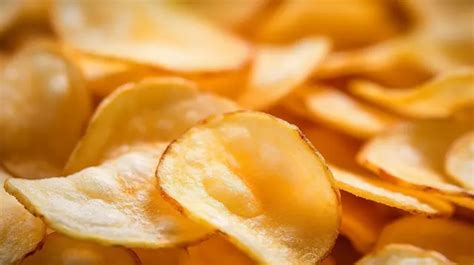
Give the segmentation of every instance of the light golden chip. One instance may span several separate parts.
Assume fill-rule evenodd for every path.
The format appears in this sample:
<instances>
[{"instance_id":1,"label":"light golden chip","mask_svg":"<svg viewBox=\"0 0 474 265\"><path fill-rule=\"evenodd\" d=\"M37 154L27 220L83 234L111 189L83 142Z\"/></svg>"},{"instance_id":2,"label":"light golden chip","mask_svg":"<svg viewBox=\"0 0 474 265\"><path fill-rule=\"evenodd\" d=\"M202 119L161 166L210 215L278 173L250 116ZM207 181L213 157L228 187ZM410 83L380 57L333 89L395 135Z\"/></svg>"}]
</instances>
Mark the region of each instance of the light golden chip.
<instances>
[{"instance_id":1,"label":"light golden chip","mask_svg":"<svg viewBox=\"0 0 474 265\"><path fill-rule=\"evenodd\" d=\"M397 118L373 107L360 102L341 91L333 88L322 86L316 86L312 87L300 87L283 103L292 111L298 112L305 117L318 123L323 123L350 135L359 138L368 138L384 130L394 122Z\"/></svg>"},{"instance_id":2,"label":"light golden chip","mask_svg":"<svg viewBox=\"0 0 474 265\"><path fill-rule=\"evenodd\" d=\"M134 247L153 248L174 246L192 241L196 241L212 231L193 223L180 214L161 197L154 174L159 158L166 145L149 147L148 150L131 151L113 160L108 161L97 167L90 167L66 177L37 180L9 179L6 184L7 191L16 197L29 211L42 218L49 227L70 237L98 242L98 243Z\"/></svg>"},{"instance_id":3,"label":"light golden chip","mask_svg":"<svg viewBox=\"0 0 474 265\"><path fill-rule=\"evenodd\" d=\"M82 51L98 55L132 61L138 63L151 65L170 70L184 72L208 72L228 70L240 68L248 61L250 54L250 49L247 43L233 35L191 14L173 7L161 1L119 1L113 4L102 1L91 1L57 0L53 8L53 23L57 32L66 43Z\"/></svg>"},{"instance_id":4,"label":"light golden chip","mask_svg":"<svg viewBox=\"0 0 474 265\"><path fill-rule=\"evenodd\" d=\"M21 50L7 62L0 74L0 105L2 110L0 114L0 129L1 133L0 142L0 157L4 166L14 175L26 178L35 178L59 175L70 153L79 139L91 112L90 98L85 87L79 71L64 54L59 47L51 43L41 42L29 46Z\"/></svg>"},{"instance_id":5,"label":"light golden chip","mask_svg":"<svg viewBox=\"0 0 474 265\"><path fill-rule=\"evenodd\" d=\"M456 140L450 147L446 157L445 164L445 169L448 175L452 178L458 183L462 186L473 191L474 191L474 131L470 131L472 132L467 133Z\"/></svg>"},{"instance_id":6,"label":"light golden chip","mask_svg":"<svg viewBox=\"0 0 474 265\"><path fill-rule=\"evenodd\" d=\"M54 233L47 236L41 249L32 255L24 259L21 263L21 265L70 265L74 264L101 265L108 265L112 264L117 265L140 265L140 261L133 251L120 247L110 247L72 239L57 233Z\"/></svg>"},{"instance_id":7,"label":"light golden chip","mask_svg":"<svg viewBox=\"0 0 474 265\"><path fill-rule=\"evenodd\" d=\"M40 219L33 216L12 196L5 192L3 186L6 179L10 177L1 167L0 170L0 264L5 265L15 264L25 256L34 250L44 237L46 228Z\"/></svg>"},{"instance_id":8,"label":"light golden chip","mask_svg":"<svg viewBox=\"0 0 474 265\"><path fill-rule=\"evenodd\" d=\"M169 146L159 164L157 171L160 186L165 196L192 220L214 227L223 233L230 241L255 260L263 264L313 264L323 259L331 249L337 236L340 219L340 205L338 191L334 186L332 177L322 157L315 151L296 127L267 114L255 112L238 112L214 117L188 131Z\"/></svg>"},{"instance_id":9,"label":"light golden chip","mask_svg":"<svg viewBox=\"0 0 474 265\"><path fill-rule=\"evenodd\" d=\"M292 45L286 46L261 46L257 51L248 79L246 87L238 101L242 106L254 109L262 109L270 106L285 96L309 78L311 74L329 51L329 42L325 39L312 37L300 40Z\"/></svg>"},{"instance_id":10,"label":"light golden chip","mask_svg":"<svg viewBox=\"0 0 474 265\"><path fill-rule=\"evenodd\" d=\"M411 245L403 244L392 244L384 247L371 253L364 257L355 264L358 265L403 265L407 264L440 265L454 265L454 263L450 261L440 253L433 251L428 251Z\"/></svg>"},{"instance_id":11,"label":"light golden chip","mask_svg":"<svg viewBox=\"0 0 474 265\"><path fill-rule=\"evenodd\" d=\"M351 84L351 92L367 100L398 113L411 117L418 118L443 118L448 117L460 109L474 105L474 71L470 70L460 70L441 75L432 80L421 85L410 88L404 88L398 89L390 88L386 88L375 83L364 81L356 81Z\"/></svg>"},{"instance_id":12,"label":"light golden chip","mask_svg":"<svg viewBox=\"0 0 474 265\"><path fill-rule=\"evenodd\" d=\"M444 255L449 259L462 265L474 264L474 254L472 240L474 237L474 225L451 219L430 219L419 217L404 217L386 226L382 232L377 243L377 248L382 248L387 245L395 243L409 244L426 249L438 251Z\"/></svg>"},{"instance_id":13,"label":"light golden chip","mask_svg":"<svg viewBox=\"0 0 474 265\"><path fill-rule=\"evenodd\" d=\"M66 172L71 173L89 166L97 165L106 159L127 151L137 145L147 145L155 143L168 143L199 121L213 114L222 113L237 110L237 105L231 101L205 93L199 92L195 84L184 79L178 78L150 78L137 83L125 85L115 91L109 97L105 98L96 111L83 138L75 149L66 166Z\"/></svg>"}]
</instances>

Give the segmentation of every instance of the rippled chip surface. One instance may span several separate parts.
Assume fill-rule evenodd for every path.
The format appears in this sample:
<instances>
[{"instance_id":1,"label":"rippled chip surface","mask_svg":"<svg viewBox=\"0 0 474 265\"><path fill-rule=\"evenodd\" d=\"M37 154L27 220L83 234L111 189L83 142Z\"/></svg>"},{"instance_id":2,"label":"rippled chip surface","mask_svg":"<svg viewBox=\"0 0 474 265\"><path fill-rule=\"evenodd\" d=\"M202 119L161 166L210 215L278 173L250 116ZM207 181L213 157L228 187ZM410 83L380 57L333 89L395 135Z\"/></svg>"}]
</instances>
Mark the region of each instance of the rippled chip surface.
<instances>
[{"instance_id":1,"label":"rippled chip surface","mask_svg":"<svg viewBox=\"0 0 474 265\"><path fill-rule=\"evenodd\" d=\"M386 246L382 249L376 251L366 256L355 264L360 265L397 265L412 264L435 265L454 265L454 263L449 261L446 257L439 253L434 251L428 251L421 248L415 247L411 245L397 244L392 244Z\"/></svg>"},{"instance_id":2,"label":"rippled chip surface","mask_svg":"<svg viewBox=\"0 0 474 265\"><path fill-rule=\"evenodd\" d=\"M184 135L169 146L161 160L157 170L160 186L165 195L186 215L197 222L212 226L224 233L230 241L255 260L263 264L313 264L323 259L334 244L340 220L340 208L339 195L332 182L332 177L320 155L309 145L296 127L269 115L256 112L238 112L212 118L188 131Z\"/></svg>"},{"instance_id":3,"label":"rippled chip surface","mask_svg":"<svg viewBox=\"0 0 474 265\"><path fill-rule=\"evenodd\" d=\"M474 132L472 131L467 133L454 141L450 147L446 157L445 166L446 172L455 180L462 186L474 192Z\"/></svg>"}]
</instances>

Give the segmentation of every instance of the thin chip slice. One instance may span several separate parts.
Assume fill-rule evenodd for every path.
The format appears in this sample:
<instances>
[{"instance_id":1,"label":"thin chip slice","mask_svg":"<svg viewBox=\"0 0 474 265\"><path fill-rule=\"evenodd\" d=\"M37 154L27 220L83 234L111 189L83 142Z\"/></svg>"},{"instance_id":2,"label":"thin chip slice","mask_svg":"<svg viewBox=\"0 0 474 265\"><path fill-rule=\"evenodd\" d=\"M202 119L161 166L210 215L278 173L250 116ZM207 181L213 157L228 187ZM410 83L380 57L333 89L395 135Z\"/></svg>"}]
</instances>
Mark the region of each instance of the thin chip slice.
<instances>
[{"instance_id":1,"label":"thin chip slice","mask_svg":"<svg viewBox=\"0 0 474 265\"><path fill-rule=\"evenodd\" d=\"M350 135L359 138L367 138L379 133L384 130L397 120L395 117L366 104L360 102L341 91L333 88L322 86L315 86L313 87L302 87L297 89L284 103L289 109L298 112L309 119L319 123L323 123Z\"/></svg>"},{"instance_id":2,"label":"thin chip slice","mask_svg":"<svg viewBox=\"0 0 474 265\"><path fill-rule=\"evenodd\" d=\"M113 4L102 1L89 2L70 0L57 0L53 8L53 23L60 37L68 44L82 51L98 55L133 61L138 63L151 65L170 70L184 72L209 72L236 69L241 67L247 62L250 55L250 48L248 44L235 36L191 14L170 6L161 1L119 1Z\"/></svg>"},{"instance_id":3,"label":"thin chip slice","mask_svg":"<svg viewBox=\"0 0 474 265\"><path fill-rule=\"evenodd\" d=\"M248 82L244 91L238 101L242 106L254 109L262 109L270 106L288 94L310 77L311 73L314 72L318 65L329 51L329 43L326 39L318 38L306 38L288 46L263 46L258 49L253 63Z\"/></svg>"},{"instance_id":4,"label":"thin chip slice","mask_svg":"<svg viewBox=\"0 0 474 265\"><path fill-rule=\"evenodd\" d=\"M36 180L11 179L5 183L7 191L18 199L29 211L42 218L49 227L73 238L83 239L105 244L147 248L170 247L200 239L211 231L188 220L161 198L154 174L157 162L166 145L150 147L146 150L130 152L96 167L90 167L66 177Z\"/></svg>"},{"instance_id":5,"label":"thin chip slice","mask_svg":"<svg viewBox=\"0 0 474 265\"><path fill-rule=\"evenodd\" d=\"M387 245L395 243L409 244L426 249L438 251L444 255L449 259L463 265L474 264L474 248L471 241L474 237L474 225L451 219L430 219L419 217L404 217L386 226L382 232L377 243L377 248L382 248Z\"/></svg>"},{"instance_id":6,"label":"thin chip slice","mask_svg":"<svg viewBox=\"0 0 474 265\"><path fill-rule=\"evenodd\" d=\"M46 228L42 221L32 215L12 196L7 193L6 192L3 187L5 180L10 177L4 170L0 168L0 253L0 264L5 265L15 264L29 253L33 251L41 241L45 235Z\"/></svg>"},{"instance_id":7,"label":"thin chip slice","mask_svg":"<svg viewBox=\"0 0 474 265\"><path fill-rule=\"evenodd\" d=\"M455 196L469 200L474 203L474 194L469 191L455 185L448 176L444 174L444 170L443 165L446 152L453 141L460 136L471 129L472 125L461 120L455 119L442 119L438 120L429 120L414 122L407 122L399 124L388 131L370 140L362 149L357 158L360 163L380 176L398 184L444 195Z\"/></svg>"},{"instance_id":8,"label":"thin chip slice","mask_svg":"<svg viewBox=\"0 0 474 265\"><path fill-rule=\"evenodd\" d=\"M397 265L412 264L435 265L454 265L454 263L450 261L444 256L438 252L425 250L411 245L401 244L391 244L364 257L355 264L358 265Z\"/></svg>"},{"instance_id":9,"label":"thin chip slice","mask_svg":"<svg viewBox=\"0 0 474 265\"><path fill-rule=\"evenodd\" d=\"M255 260L263 264L313 264L323 259L331 249L337 236L340 219L340 208L339 195L333 184L332 177L322 157L315 151L296 127L267 114L255 112L238 112L217 116L189 130L169 146L159 164L157 171L160 186L165 196L192 220L214 227L223 233L230 241Z\"/></svg>"},{"instance_id":10,"label":"thin chip slice","mask_svg":"<svg viewBox=\"0 0 474 265\"><path fill-rule=\"evenodd\" d=\"M16 176L27 178L35 178L59 175L70 153L79 139L91 112L90 98L85 87L79 71L56 45L48 42L40 42L31 45L21 50L7 62L0 75L0 105L2 110L0 114L0 129L1 133L0 142L0 157L7 170Z\"/></svg>"},{"instance_id":11,"label":"thin chip slice","mask_svg":"<svg viewBox=\"0 0 474 265\"><path fill-rule=\"evenodd\" d=\"M474 71L470 70L459 70L441 75L432 80L421 85L410 88L396 89L383 87L374 83L365 81L356 81L351 84L351 92L363 98L400 114L416 118L444 118L448 117L458 110L467 107L474 106Z\"/></svg>"},{"instance_id":12,"label":"thin chip slice","mask_svg":"<svg viewBox=\"0 0 474 265\"><path fill-rule=\"evenodd\" d=\"M472 131L455 140L455 141L450 147L446 158L445 165L446 173L450 176L458 183L462 186L474 192L474 132Z\"/></svg>"},{"instance_id":13,"label":"thin chip slice","mask_svg":"<svg viewBox=\"0 0 474 265\"><path fill-rule=\"evenodd\" d=\"M41 249L21 262L21 265L45 265L43 264L54 265L85 264L90 265L108 265L112 264L117 265L139 265L140 263L137 256L132 251L122 247L110 247L72 239L57 233L54 233L47 236Z\"/></svg>"},{"instance_id":14,"label":"thin chip slice","mask_svg":"<svg viewBox=\"0 0 474 265\"><path fill-rule=\"evenodd\" d=\"M178 78L150 78L134 84L125 85L118 89L103 101L96 111L85 134L68 161L66 168L66 173L72 173L89 166L98 165L102 161L131 149L135 145L146 145L152 143L167 143L171 141L197 122L213 114L233 111L238 109L237 105L229 100L205 93L199 92L195 84L184 79Z\"/></svg>"}]
</instances>

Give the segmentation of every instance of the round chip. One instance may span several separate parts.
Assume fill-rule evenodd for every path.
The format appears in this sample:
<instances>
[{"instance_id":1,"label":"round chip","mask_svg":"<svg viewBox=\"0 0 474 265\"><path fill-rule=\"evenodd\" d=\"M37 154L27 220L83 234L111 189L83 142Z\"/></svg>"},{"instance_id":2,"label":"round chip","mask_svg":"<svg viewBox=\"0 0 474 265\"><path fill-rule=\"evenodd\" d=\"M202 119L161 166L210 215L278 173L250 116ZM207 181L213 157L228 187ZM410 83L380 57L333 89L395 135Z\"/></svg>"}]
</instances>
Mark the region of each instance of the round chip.
<instances>
[{"instance_id":1,"label":"round chip","mask_svg":"<svg viewBox=\"0 0 474 265\"><path fill-rule=\"evenodd\" d=\"M451 219L430 219L419 217L404 217L386 226L382 232L377 243L377 248L380 249L387 245L395 243L409 244L426 249L438 251L451 260L459 264L474 264L474 249L472 243L474 236L474 225Z\"/></svg>"},{"instance_id":2,"label":"round chip","mask_svg":"<svg viewBox=\"0 0 474 265\"><path fill-rule=\"evenodd\" d=\"M340 222L340 207L339 194L333 183L333 179L323 159L312 147L296 127L270 115L256 112L237 112L210 118L200 125L193 127L169 146L159 164L157 171L160 186L164 194L181 211L192 220L214 227L223 233L230 241L255 260L263 264L313 264L323 259L331 249L337 236Z\"/></svg>"},{"instance_id":3,"label":"round chip","mask_svg":"<svg viewBox=\"0 0 474 265\"><path fill-rule=\"evenodd\" d=\"M0 168L0 211L1 215L0 220L0 264L5 265L15 264L25 256L34 250L41 241L45 235L46 229L42 221L32 215L12 196L7 193L3 187L5 180L9 178L10 176Z\"/></svg>"},{"instance_id":4,"label":"round chip","mask_svg":"<svg viewBox=\"0 0 474 265\"><path fill-rule=\"evenodd\" d=\"M140 265L138 258L133 251L120 247L110 247L82 241L74 240L57 233L52 233L46 237L45 241L41 249L32 255L24 259L19 265L63 265L76 264L99 265L108 265L112 264L117 265Z\"/></svg>"},{"instance_id":5,"label":"round chip","mask_svg":"<svg viewBox=\"0 0 474 265\"><path fill-rule=\"evenodd\" d=\"M445 165L446 173L450 176L458 183L462 186L474 192L474 131L472 131L455 140L455 141L450 147L446 157Z\"/></svg>"},{"instance_id":6,"label":"round chip","mask_svg":"<svg viewBox=\"0 0 474 265\"><path fill-rule=\"evenodd\" d=\"M440 253L433 251L428 251L411 245L399 244L392 244L386 246L382 249L376 251L364 257L355 264L358 265L397 265L412 264L435 265L454 265L454 263L450 261Z\"/></svg>"},{"instance_id":7,"label":"round chip","mask_svg":"<svg viewBox=\"0 0 474 265\"><path fill-rule=\"evenodd\" d=\"M250 48L248 44L235 36L195 16L160 1L119 1L113 4L106 1L94 1L56 0L52 9L54 26L61 38L70 45L82 51L98 55L116 58L159 67L168 70L184 72L211 72L235 69L242 67L248 60L250 55Z\"/></svg>"}]
</instances>

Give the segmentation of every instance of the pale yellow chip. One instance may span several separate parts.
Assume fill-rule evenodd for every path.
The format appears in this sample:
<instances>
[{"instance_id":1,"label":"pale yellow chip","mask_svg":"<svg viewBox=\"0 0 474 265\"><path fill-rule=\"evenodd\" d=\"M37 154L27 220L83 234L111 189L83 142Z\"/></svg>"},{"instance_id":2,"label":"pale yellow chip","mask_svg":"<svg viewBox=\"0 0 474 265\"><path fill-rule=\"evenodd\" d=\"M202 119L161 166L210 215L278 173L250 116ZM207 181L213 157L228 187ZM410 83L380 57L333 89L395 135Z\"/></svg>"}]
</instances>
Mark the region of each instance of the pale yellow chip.
<instances>
[{"instance_id":1,"label":"pale yellow chip","mask_svg":"<svg viewBox=\"0 0 474 265\"><path fill-rule=\"evenodd\" d=\"M474 131L470 131L472 132L467 133L456 140L450 147L446 157L445 164L445 169L448 175L452 178L458 183L462 186L474 192Z\"/></svg>"},{"instance_id":2,"label":"pale yellow chip","mask_svg":"<svg viewBox=\"0 0 474 265\"><path fill-rule=\"evenodd\" d=\"M71 156L66 167L66 172L71 173L89 166L96 165L105 159L115 156L120 153L124 153L135 145L147 145L151 143L167 143L171 141L200 120L214 114L238 110L237 104L229 100L205 93L199 92L195 84L184 79L178 78L150 78L137 83L125 85L115 91L108 97L104 99L97 109L84 136Z\"/></svg>"},{"instance_id":3,"label":"pale yellow chip","mask_svg":"<svg viewBox=\"0 0 474 265\"><path fill-rule=\"evenodd\" d=\"M0 264L5 265L15 264L30 252L34 251L45 235L45 226L41 220L32 215L12 196L7 193L6 192L3 187L5 180L11 177L0 167Z\"/></svg>"},{"instance_id":4,"label":"pale yellow chip","mask_svg":"<svg viewBox=\"0 0 474 265\"><path fill-rule=\"evenodd\" d=\"M31 45L21 50L9 60L0 73L0 105L2 110L0 114L0 130L3 134L0 138L0 158L7 169L16 176L27 178L34 178L54 176L60 174L70 153L79 139L89 117L91 110L90 98L79 71L64 54L57 45L45 42L39 42Z\"/></svg>"},{"instance_id":5,"label":"pale yellow chip","mask_svg":"<svg viewBox=\"0 0 474 265\"><path fill-rule=\"evenodd\" d=\"M401 88L397 89L391 88L386 88L375 83L364 81L356 81L351 84L351 92L373 103L384 107L397 113L411 117L418 118L443 118L448 117L462 108L474 106L474 71L470 70L460 70L441 75L423 84L409 88Z\"/></svg>"},{"instance_id":6,"label":"pale yellow chip","mask_svg":"<svg viewBox=\"0 0 474 265\"><path fill-rule=\"evenodd\" d=\"M58 233L54 233L47 236L43 245L42 248L32 255L23 260L19 265L70 265L74 264L101 265L108 265L112 264L117 265L140 265L140 261L134 252L122 247L110 247L83 241L72 239Z\"/></svg>"},{"instance_id":7,"label":"pale yellow chip","mask_svg":"<svg viewBox=\"0 0 474 265\"><path fill-rule=\"evenodd\" d=\"M472 240L474 237L474 225L451 219L430 219L419 217L406 217L397 220L384 228L377 243L377 248L382 248L387 245L395 243L409 244L426 249L438 251L444 255L449 259L460 264L474 264L474 254Z\"/></svg>"},{"instance_id":8,"label":"pale yellow chip","mask_svg":"<svg viewBox=\"0 0 474 265\"><path fill-rule=\"evenodd\" d=\"M249 75L246 87L243 92L238 101L242 106L253 109L262 109L274 104L308 79L329 51L329 42L325 39L312 37L300 40L288 46L262 46L257 49L255 58L251 69Z\"/></svg>"},{"instance_id":9,"label":"pale yellow chip","mask_svg":"<svg viewBox=\"0 0 474 265\"><path fill-rule=\"evenodd\" d=\"M308 143L306 139L295 126L267 114L256 112L238 112L214 117L188 131L169 146L161 160L157 170L157 175L163 194L191 219L218 229L234 244L260 264L313 264L323 259L328 253L334 244L340 221L340 204L338 191L334 186L332 177L323 159Z\"/></svg>"},{"instance_id":10,"label":"pale yellow chip","mask_svg":"<svg viewBox=\"0 0 474 265\"><path fill-rule=\"evenodd\" d=\"M250 54L250 48L247 43L233 35L189 13L171 6L161 1L119 1L113 4L102 1L89 2L91 1L57 0L53 8L53 23L57 32L64 41L70 45L85 52L151 65L170 70L184 72L208 72L228 70L240 68L248 61Z\"/></svg>"},{"instance_id":11,"label":"pale yellow chip","mask_svg":"<svg viewBox=\"0 0 474 265\"><path fill-rule=\"evenodd\" d=\"M358 138L368 138L384 130L397 120L395 117L366 104L360 102L341 91L334 88L323 86L315 86L311 87L302 87L297 89L284 103L286 107L293 111L298 112L305 117L318 123L322 123L334 128L342 132Z\"/></svg>"},{"instance_id":12,"label":"pale yellow chip","mask_svg":"<svg viewBox=\"0 0 474 265\"><path fill-rule=\"evenodd\" d=\"M435 251L430 251L410 245L406 244L390 244L381 249L375 251L365 256L355 264L357 265L404 265L408 264L437 265L452 265L456 264L450 261L446 257L439 253Z\"/></svg>"},{"instance_id":13,"label":"pale yellow chip","mask_svg":"<svg viewBox=\"0 0 474 265\"><path fill-rule=\"evenodd\" d=\"M190 221L171 206L161 197L154 174L159 158L166 145L150 147L146 150L132 151L125 154L96 167L90 167L66 177L37 180L10 179L6 184L7 191L16 197L29 211L42 218L49 227L73 238L83 239L105 244L147 248L169 247L198 240L212 231Z\"/></svg>"}]
</instances>

